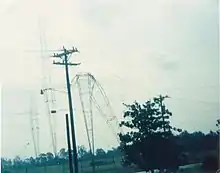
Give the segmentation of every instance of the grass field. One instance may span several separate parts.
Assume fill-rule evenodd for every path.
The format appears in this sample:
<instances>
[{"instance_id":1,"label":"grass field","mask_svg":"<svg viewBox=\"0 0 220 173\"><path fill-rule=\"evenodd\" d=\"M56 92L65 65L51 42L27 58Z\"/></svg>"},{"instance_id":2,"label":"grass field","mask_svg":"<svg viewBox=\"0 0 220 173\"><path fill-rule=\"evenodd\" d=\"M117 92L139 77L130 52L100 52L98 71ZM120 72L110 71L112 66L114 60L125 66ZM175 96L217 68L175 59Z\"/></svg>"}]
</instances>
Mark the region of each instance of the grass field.
<instances>
[{"instance_id":1,"label":"grass field","mask_svg":"<svg viewBox=\"0 0 220 173\"><path fill-rule=\"evenodd\" d=\"M64 163L66 164L49 166L42 167L44 166L38 167L19 168L7 169L10 173L69 173L69 167L68 163ZM114 164L110 164L98 166L96 168L96 173L126 173L135 172L130 169L122 168L121 163L120 165L120 160L115 160ZM198 164L193 164L182 166L179 167L179 171L176 173L215 173L215 171L210 172L204 171L201 170L201 163L196 163ZM89 161L85 162L82 162L79 166L79 172L82 173L92 173L92 168ZM3 170L3 173L4 173L5 170Z\"/></svg>"},{"instance_id":2,"label":"grass field","mask_svg":"<svg viewBox=\"0 0 220 173\"><path fill-rule=\"evenodd\" d=\"M40 167L34 166L23 168L12 168L4 170L2 171L7 171L11 173L69 173L69 165L70 164L66 163L61 165L43 166L38 166ZM113 163L112 159L106 160L109 164L102 165L98 166L95 167L97 173L113 173L118 172L118 170L122 168L120 161L120 158L115 158ZM80 173L92 173L92 168L90 165L90 161L84 161L79 163L79 169Z\"/></svg>"},{"instance_id":3,"label":"grass field","mask_svg":"<svg viewBox=\"0 0 220 173\"><path fill-rule=\"evenodd\" d=\"M55 165L53 166L37 167L21 168L7 169L10 173L69 173L69 169L68 164L64 164L66 165ZM103 165L105 166L96 167L96 172L99 173L111 173L118 172L116 171L122 167L118 167L111 165ZM79 169L80 173L92 173L92 167L84 167Z\"/></svg>"},{"instance_id":4,"label":"grass field","mask_svg":"<svg viewBox=\"0 0 220 173\"><path fill-rule=\"evenodd\" d=\"M179 169L178 173L216 173L216 171L204 171L201 169L202 163L196 163L198 164L193 164L182 166L179 167Z\"/></svg>"}]
</instances>

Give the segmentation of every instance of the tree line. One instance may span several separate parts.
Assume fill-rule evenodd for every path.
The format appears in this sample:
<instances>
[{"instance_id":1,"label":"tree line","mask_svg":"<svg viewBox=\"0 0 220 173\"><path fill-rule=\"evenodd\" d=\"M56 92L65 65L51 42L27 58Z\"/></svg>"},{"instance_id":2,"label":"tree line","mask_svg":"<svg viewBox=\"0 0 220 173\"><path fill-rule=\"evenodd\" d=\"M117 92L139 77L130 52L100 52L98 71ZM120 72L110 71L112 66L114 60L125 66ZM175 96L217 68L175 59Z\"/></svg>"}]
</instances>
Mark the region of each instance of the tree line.
<instances>
[{"instance_id":1,"label":"tree line","mask_svg":"<svg viewBox=\"0 0 220 173\"><path fill-rule=\"evenodd\" d=\"M25 159L21 159L18 155L13 159L1 158L1 164L3 168L20 168L24 167L41 166L46 166L63 164L67 164L68 162L68 149L62 148L55 156L52 152L43 153L39 154L39 156L35 158L31 157ZM93 156L89 150L87 150L85 146L81 145L82 146L78 146L78 155L79 161L91 161L92 156L97 160L107 159L115 157L121 157L121 151L117 148L113 148L109 150L105 151L104 149L100 148L96 149L95 153ZM73 150L72 153L73 155Z\"/></svg>"}]
</instances>

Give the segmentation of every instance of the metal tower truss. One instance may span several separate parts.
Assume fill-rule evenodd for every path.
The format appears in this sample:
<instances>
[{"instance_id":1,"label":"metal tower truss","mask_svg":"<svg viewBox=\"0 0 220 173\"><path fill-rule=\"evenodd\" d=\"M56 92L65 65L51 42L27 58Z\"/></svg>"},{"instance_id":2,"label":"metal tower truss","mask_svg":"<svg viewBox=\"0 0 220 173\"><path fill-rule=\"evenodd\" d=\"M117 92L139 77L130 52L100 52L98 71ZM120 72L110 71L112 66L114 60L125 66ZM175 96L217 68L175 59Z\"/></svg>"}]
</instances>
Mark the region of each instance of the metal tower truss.
<instances>
[{"instance_id":1,"label":"metal tower truss","mask_svg":"<svg viewBox=\"0 0 220 173\"><path fill-rule=\"evenodd\" d=\"M74 78L71 83L72 83L72 88L76 88L78 89L81 106L85 124L86 130L89 146L90 151L91 151L93 155L95 151L94 146L94 133L93 124L94 116L93 114L95 110L96 109L105 121L111 130L114 136L116 136L117 141L119 142L119 138L117 134L117 133L121 132L117 118L114 115L113 110L111 106L108 98L104 90L101 85L95 78L92 74L88 73L78 73ZM103 101L103 105L99 104L96 98L96 93L99 93L100 96Z\"/></svg>"},{"instance_id":2,"label":"metal tower truss","mask_svg":"<svg viewBox=\"0 0 220 173\"><path fill-rule=\"evenodd\" d=\"M42 69L42 84L41 95L44 95L44 100L46 104L46 107L48 116L48 120L51 138L52 139L52 143L53 151L56 156L57 152L57 148L56 129L56 108L55 110L56 105L56 101L54 89L49 86L52 86L51 77L51 66L50 68L46 62L47 58L47 57L45 54L45 52L49 51L47 49L47 45L44 24L43 20L40 18L39 17L40 44L40 48L42 64L41 63Z\"/></svg>"},{"instance_id":3,"label":"metal tower truss","mask_svg":"<svg viewBox=\"0 0 220 173\"><path fill-rule=\"evenodd\" d=\"M40 147L39 147L40 142L39 137L39 128L40 130L39 123L39 116L38 118L39 113L37 111L34 97L32 95L30 98L30 110L26 112L22 113L16 113L16 115L29 115L29 119L31 134L32 140L31 145L33 141L33 146L35 157L39 157L38 156L40 152ZM28 145L30 144L28 141Z\"/></svg>"},{"instance_id":4,"label":"metal tower truss","mask_svg":"<svg viewBox=\"0 0 220 173\"><path fill-rule=\"evenodd\" d=\"M46 88L41 90L41 94L44 95L44 100L46 104L46 107L48 116L48 120L50 132L52 143L53 151L56 156L57 152L57 146L56 129L56 112L57 114L56 106L55 89L51 88Z\"/></svg>"},{"instance_id":5,"label":"metal tower truss","mask_svg":"<svg viewBox=\"0 0 220 173\"><path fill-rule=\"evenodd\" d=\"M34 100L31 96L30 105L31 103L30 109L29 116L30 114L30 118L31 134L33 142L34 150L36 158L40 152L39 143L39 124L38 113L35 106L34 105Z\"/></svg>"}]
</instances>

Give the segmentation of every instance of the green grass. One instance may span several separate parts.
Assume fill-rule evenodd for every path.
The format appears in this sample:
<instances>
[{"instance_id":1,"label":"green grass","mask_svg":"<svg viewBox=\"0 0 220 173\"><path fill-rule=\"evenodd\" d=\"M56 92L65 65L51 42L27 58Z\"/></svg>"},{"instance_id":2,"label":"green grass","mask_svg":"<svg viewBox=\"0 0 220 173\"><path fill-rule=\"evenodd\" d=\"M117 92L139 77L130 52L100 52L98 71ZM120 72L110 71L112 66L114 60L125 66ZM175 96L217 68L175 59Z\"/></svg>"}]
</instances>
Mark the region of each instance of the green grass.
<instances>
[{"instance_id":1,"label":"green grass","mask_svg":"<svg viewBox=\"0 0 220 173\"><path fill-rule=\"evenodd\" d=\"M27 169L23 168L17 169L19 168L13 169L7 169L7 171L14 173L69 173L69 170L68 165L55 165L53 166L37 167L25 168ZM112 173L116 171L120 167L115 167L112 165L104 165L106 166L101 166L96 168L96 172L99 173ZM92 167L83 167L85 168L80 168L79 171L83 173L92 173Z\"/></svg>"},{"instance_id":2,"label":"green grass","mask_svg":"<svg viewBox=\"0 0 220 173\"><path fill-rule=\"evenodd\" d=\"M179 173L216 173L216 171L205 171L201 169L202 163L198 163L196 164L192 164L178 167L180 168L178 169L182 169L177 172Z\"/></svg>"},{"instance_id":3,"label":"green grass","mask_svg":"<svg viewBox=\"0 0 220 173\"><path fill-rule=\"evenodd\" d=\"M62 165L56 165L48 166L42 167L44 166L38 167L21 168L7 169L10 173L69 173L69 167L68 163L66 163ZM96 168L96 173L114 173L119 171L122 167L120 163L120 159L115 159L115 164L102 165L97 167ZM214 172L201 171L201 163L196 163L198 164L192 164L178 167L183 171L180 171L179 169L178 173L216 173ZM82 173L92 173L92 168L90 165L90 161L84 161L80 164L79 165L79 172Z\"/></svg>"},{"instance_id":4,"label":"green grass","mask_svg":"<svg viewBox=\"0 0 220 173\"><path fill-rule=\"evenodd\" d=\"M12 168L6 170L12 173L69 173L69 165L70 164L66 163L61 165L43 166L36 167L38 166L36 166L24 168ZM96 172L99 173L113 173L115 172L122 167L120 163L120 159L115 159L115 163L104 165L96 166ZM84 161L79 164L79 172L82 173L92 173L92 167L90 166L90 162L92 161ZM108 160L105 159L105 161L110 161L110 159Z\"/></svg>"},{"instance_id":5,"label":"green grass","mask_svg":"<svg viewBox=\"0 0 220 173\"><path fill-rule=\"evenodd\" d=\"M201 167L202 165L202 163L198 163L194 164L188 164L190 165L179 166L180 169L186 169L184 170L189 169L197 169Z\"/></svg>"}]
</instances>

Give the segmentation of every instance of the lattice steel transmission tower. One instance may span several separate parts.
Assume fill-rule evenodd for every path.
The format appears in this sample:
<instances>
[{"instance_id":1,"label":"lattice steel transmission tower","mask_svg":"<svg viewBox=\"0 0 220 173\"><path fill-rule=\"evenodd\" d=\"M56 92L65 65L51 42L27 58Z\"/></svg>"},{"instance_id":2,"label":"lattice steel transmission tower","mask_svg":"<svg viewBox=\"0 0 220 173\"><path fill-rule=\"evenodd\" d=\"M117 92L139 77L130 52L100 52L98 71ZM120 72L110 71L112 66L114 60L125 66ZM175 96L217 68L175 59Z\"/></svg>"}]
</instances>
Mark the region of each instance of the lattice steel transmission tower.
<instances>
[{"instance_id":1,"label":"lattice steel transmission tower","mask_svg":"<svg viewBox=\"0 0 220 173\"><path fill-rule=\"evenodd\" d=\"M46 107L48 116L48 120L50 132L52 144L53 150L54 155L57 155L57 145L56 128L56 112L57 114L56 108L56 104L55 89L51 88L44 88L46 89L41 89L41 95L44 95L44 100L46 104Z\"/></svg>"},{"instance_id":2,"label":"lattice steel transmission tower","mask_svg":"<svg viewBox=\"0 0 220 173\"><path fill-rule=\"evenodd\" d=\"M37 158L40 153L40 147L39 130L40 130L39 123L39 116L38 118L39 113L37 111L35 100L33 96L31 96L29 102L30 100L30 107L29 111L22 113L16 113L16 115L27 115L29 116L29 120L31 136L33 144L33 148L35 156L35 158L36 156ZM28 141L28 145L30 144Z\"/></svg>"},{"instance_id":3,"label":"lattice steel transmission tower","mask_svg":"<svg viewBox=\"0 0 220 173\"><path fill-rule=\"evenodd\" d=\"M30 104L31 104L30 109L29 116L30 114L30 120L31 132L33 143L35 155L36 157L38 156L40 152L39 143L40 143L39 140L39 120L38 115L39 115L36 108L34 102L35 104L35 101L33 97L31 97Z\"/></svg>"},{"instance_id":4,"label":"lattice steel transmission tower","mask_svg":"<svg viewBox=\"0 0 220 173\"><path fill-rule=\"evenodd\" d=\"M78 91L81 106L84 120L89 148L92 156L93 173L95 172L95 156L94 158L95 153L94 124L94 111L98 111L101 116L105 121L116 138L119 144L119 138L117 134L123 131L121 129L119 126L119 123L116 116L114 116L114 113L108 98L104 90L101 85L95 78L92 74L88 73L78 73L72 81L72 87L77 89ZM104 104L104 105L101 106L99 102L97 101L95 92L99 94Z\"/></svg>"}]
</instances>

